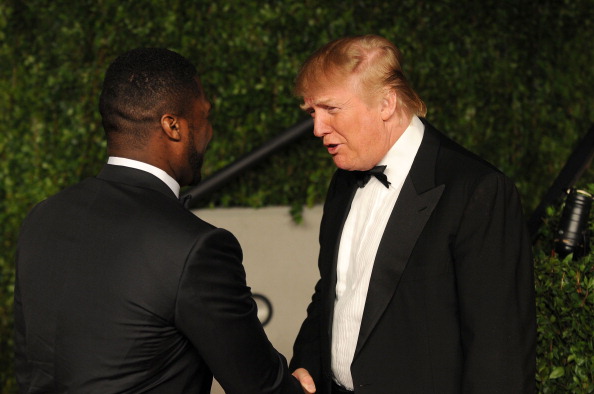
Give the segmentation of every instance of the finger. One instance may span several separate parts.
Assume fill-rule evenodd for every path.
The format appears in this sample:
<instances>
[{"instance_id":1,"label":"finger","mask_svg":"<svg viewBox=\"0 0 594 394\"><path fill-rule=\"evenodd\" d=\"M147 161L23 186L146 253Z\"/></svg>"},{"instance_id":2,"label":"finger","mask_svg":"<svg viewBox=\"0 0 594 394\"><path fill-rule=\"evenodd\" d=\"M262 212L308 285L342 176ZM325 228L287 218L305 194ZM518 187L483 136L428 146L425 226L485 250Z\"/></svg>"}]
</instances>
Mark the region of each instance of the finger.
<instances>
[{"instance_id":1,"label":"finger","mask_svg":"<svg viewBox=\"0 0 594 394\"><path fill-rule=\"evenodd\" d=\"M293 372L293 376L298 379L305 393L311 394L316 392L316 388L313 379L307 370L303 368L299 368Z\"/></svg>"}]
</instances>

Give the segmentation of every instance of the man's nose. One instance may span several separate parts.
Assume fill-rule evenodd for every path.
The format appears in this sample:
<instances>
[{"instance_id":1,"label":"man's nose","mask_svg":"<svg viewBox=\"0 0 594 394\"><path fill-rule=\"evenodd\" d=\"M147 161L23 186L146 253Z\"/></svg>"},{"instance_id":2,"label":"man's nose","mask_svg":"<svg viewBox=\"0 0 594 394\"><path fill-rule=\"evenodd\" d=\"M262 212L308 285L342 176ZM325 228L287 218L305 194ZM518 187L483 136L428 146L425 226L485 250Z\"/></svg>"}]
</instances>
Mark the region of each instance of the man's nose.
<instances>
[{"instance_id":1,"label":"man's nose","mask_svg":"<svg viewBox=\"0 0 594 394\"><path fill-rule=\"evenodd\" d=\"M330 133L332 129L324 119L323 115L317 114L316 115L314 119L314 135L317 137L322 137Z\"/></svg>"}]
</instances>

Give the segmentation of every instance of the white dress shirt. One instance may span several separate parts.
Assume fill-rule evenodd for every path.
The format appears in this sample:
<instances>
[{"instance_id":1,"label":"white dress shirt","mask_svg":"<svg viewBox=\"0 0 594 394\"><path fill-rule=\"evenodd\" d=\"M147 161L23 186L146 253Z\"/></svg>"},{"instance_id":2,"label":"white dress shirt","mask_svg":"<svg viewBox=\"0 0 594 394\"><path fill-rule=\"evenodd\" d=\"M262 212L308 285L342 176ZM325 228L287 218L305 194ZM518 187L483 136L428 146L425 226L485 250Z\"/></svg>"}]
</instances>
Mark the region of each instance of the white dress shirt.
<instances>
[{"instance_id":1,"label":"white dress shirt","mask_svg":"<svg viewBox=\"0 0 594 394\"><path fill-rule=\"evenodd\" d=\"M109 156L107 164L128 167L138 169L152 174L158 178L162 181L172 190L175 195L179 198L180 186L178 182L172 177L163 170L159 168L149 164L139 161L126 158Z\"/></svg>"},{"instance_id":2,"label":"white dress shirt","mask_svg":"<svg viewBox=\"0 0 594 394\"><path fill-rule=\"evenodd\" d=\"M373 176L365 187L357 190L352 202L350 211L344 226L340 242L337 265L337 274L336 295L332 331L332 369L336 382L350 390L354 390L350 368L356 347L373 265L380 241L401 189L421 143L424 132L424 125L417 116L413 116L411 123L378 165L386 165L385 173L391 185L387 188Z\"/></svg>"}]
</instances>

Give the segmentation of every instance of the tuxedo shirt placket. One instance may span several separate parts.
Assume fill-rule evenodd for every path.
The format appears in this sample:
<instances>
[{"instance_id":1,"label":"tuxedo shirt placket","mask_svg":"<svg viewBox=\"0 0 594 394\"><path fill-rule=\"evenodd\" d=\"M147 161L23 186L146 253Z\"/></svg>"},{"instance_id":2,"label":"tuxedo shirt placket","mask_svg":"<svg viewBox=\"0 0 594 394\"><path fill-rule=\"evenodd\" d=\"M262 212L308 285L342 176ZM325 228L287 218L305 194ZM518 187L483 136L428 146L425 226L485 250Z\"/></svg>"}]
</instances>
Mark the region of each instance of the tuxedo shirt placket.
<instances>
[{"instance_id":1,"label":"tuxedo shirt placket","mask_svg":"<svg viewBox=\"0 0 594 394\"><path fill-rule=\"evenodd\" d=\"M376 253L389 216L381 214L386 210L391 211L396 199L389 196L395 193L394 189L387 189L378 181L374 177L365 188L356 192L345 227L348 231L344 233L341 242L340 254L346 254L345 260L348 264L339 265L337 273L338 277L333 325L332 352L339 357L333 357L333 369L337 379L345 387L352 390L353 386L350 370L350 366L354 354L369 283Z\"/></svg>"},{"instance_id":2,"label":"tuxedo shirt placket","mask_svg":"<svg viewBox=\"0 0 594 394\"><path fill-rule=\"evenodd\" d=\"M336 294L332 324L331 353L332 372L337 383L350 390L354 389L350 368L354 355L367 296L368 289L378 248L391 213L421 142L424 128L418 117L413 117L411 124L380 164L387 164L385 173L392 184L387 188L373 176L366 186L357 190L353 199L349 213L344 225L338 252Z\"/></svg>"}]
</instances>

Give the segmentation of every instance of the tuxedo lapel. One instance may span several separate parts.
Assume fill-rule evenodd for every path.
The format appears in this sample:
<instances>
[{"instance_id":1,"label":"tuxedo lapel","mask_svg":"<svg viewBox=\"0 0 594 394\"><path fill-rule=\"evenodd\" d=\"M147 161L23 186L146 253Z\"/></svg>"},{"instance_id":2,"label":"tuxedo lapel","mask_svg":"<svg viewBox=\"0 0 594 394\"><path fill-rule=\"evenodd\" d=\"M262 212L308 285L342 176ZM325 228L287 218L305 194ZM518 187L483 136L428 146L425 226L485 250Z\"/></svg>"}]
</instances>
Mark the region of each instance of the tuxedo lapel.
<instances>
[{"instance_id":1,"label":"tuxedo lapel","mask_svg":"<svg viewBox=\"0 0 594 394\"><path fill-rule=\"evenodd\" d=\"M417 240L426 223L438 202L444 189L444 185L439 186L418 196L411 181L408 177L402 189L396 205L390 217L377 253L371 277L355 355L361 349L372 330L390 301L398 286L402 274Z\"/></svg>"},{"instance_id":2,"label":"tuxedo lapel","mask_svg":"<svg viewBox=\"0 0 594 394\"><path fill-rule=\"evenodd\" d=\"M361 349L385 310L397 289L402 273L406 266L418 238L442 195L445 185L434 185L434 178L435 165L439 148L439 144L433 133L426 128L424 138L389 219L377 252L369 285L367 297L355 353L355 358Z\"/></svg>"},{"instance_id":3,"label":"tuxedo lapel","mask_svg":"<svg viewBox=\"0 0 594 394\"><path fill-rule=\"evenodd\" d=\"M321 249L320 260L322 262L321 269L327 270L321 275L329 278L328 287L325 291L324 305L326 312L322 315L328 319L327 326L330 338L332 325L334 305L336 296L335 292L337 277L336 272L338 253L342 231L350 210L352 201L357 189L356 178L352 172L338 170L335 178L329 188L329 193L325 207L324 218L321 228L321 236L328 237L321 242L322 251Z\"/></svg>"}]
</instances>

